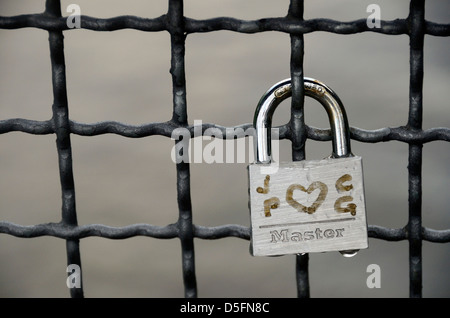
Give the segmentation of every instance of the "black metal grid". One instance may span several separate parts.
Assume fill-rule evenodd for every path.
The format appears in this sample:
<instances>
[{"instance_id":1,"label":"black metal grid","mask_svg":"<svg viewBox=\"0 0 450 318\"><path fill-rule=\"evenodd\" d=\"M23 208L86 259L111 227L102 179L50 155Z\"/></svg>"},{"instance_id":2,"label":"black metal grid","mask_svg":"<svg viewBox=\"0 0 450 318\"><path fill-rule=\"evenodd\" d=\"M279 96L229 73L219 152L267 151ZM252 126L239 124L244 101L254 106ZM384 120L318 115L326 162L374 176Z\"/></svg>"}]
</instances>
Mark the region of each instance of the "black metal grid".
<instances>
[{"instance_id":1,"label":"black metal grid","mask_svg":"<svg viewBox=\"0 0 450 318\"><path fill-rule=\"evenodd\" d=\"M44 13L0 18L0 29L16 29L29 27L47 30L49 34L54 104L52 118L43 122L18 118L0 120L0 134L17 131L38 135L56 134L62 197L62 222L25 226L0 221L0 233L26 238L52 236L66 240L67 264L77 264L81 267L79 240L94 236L113 239L123 239L138 236L166 239L179 238L182 246L182 265L185 293L185 297L197 297L194 248L194 238L211 239L234 237L249 240L250 228L240 225L226 225L214 227L199 226L193 223L190 188L190 163L180 163L176 164L179 217L176 223L165 226L142 224L115 228L102 225L90 225L78 226L75 198L70 135L94 136L111 133L131 138L138 138L156 135L170 137L174 129L181 127L189 128L193 137L193 126L188 125L185 70L185 41L188 34L226 30L243 33L256 33L268 31L276 31L291 34L291 55L290 64L292 83L291 121L280 127L280 138L290 140L292 144L292 160L301 160L305 158L304 146L307 138L320 141L330 141L330 131L306 126L304 122L303 59L304 45L303 34L320 31L342 34L354 34L362 32L375 32L387 35L408 35L410 40L410 86L408 123L404 126L371 130L351 127L351 138L366 143L393 141L403 142L409 144L409 198L409 221L403 228L389 228L369 224L369 237L390 241L408 240L409 246L410 297L422 297L422 241L445 243L450 241L450 230L435 230L422 226L422 148L424 143L440 140L450 142L450 128L422 129L423 105L423 80L424 36L429 35L442 37L450 35L450 25L425 21L425 0L411 0L408 18L381 22L381 28L369 28L365 19L343 22L326 19L303 20L304 0L291 0L286 16L248 21L227 17L199 20L184 17L182 0L168 0L168 12L158 18L150 19L133 16L122 16L105 19L81 16L81 28L97 31L112 31L128 28L147 32L168 31L171 37L171 70L173 89L173 117L166 122L152 123L136 126L113 122L104 122L93 124L78 123L69 119L65 69L63 31L70 30L61 14L60 0L47 0ZM298 297L309 297L308 254L296 256L296 274ZM83 288L70 288L71 297L83 297ZM226 127L213 124L203 124L202 129L214 127L225 133ZM247 129L250 123L239 127Z\"/></svg>"}]
</instances>

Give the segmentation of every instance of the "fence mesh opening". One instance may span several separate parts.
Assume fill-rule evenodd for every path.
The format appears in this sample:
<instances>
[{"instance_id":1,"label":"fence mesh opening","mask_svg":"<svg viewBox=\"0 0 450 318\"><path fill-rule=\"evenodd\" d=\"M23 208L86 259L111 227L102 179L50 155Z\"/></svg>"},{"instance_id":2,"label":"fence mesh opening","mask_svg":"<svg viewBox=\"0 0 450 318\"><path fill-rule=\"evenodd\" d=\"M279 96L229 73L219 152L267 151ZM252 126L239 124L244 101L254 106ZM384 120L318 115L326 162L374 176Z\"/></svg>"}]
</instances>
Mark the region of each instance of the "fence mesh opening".
<instances>
[{"instance_id":1,"label":"fence mesh opening","mask_svg":"<svg viewBox=\"0 0 450 318\"><path fill-rule=\"evenodd\" d=\"M20 5L5 1L0 4L1 53L1 109L0 222L2 266L2 296L54 295L66 290L67 268L76 264L81 270L81 284L68 289L72 298L104 293L112 286L123 293L109 295L138 296L128 290L140 289L144 296L178 296L191 297L226 296L302 297L319 296L449 296L447 269L449 250L450 237L447 188L450 132L444 91L448 88L448 4L422 0L400 1L396 4L378 0L381 16L380 26L371 27L368 23L370 1L283 1L276 4L258 1L234 1L221 8L222 2L168 0L149 4L145 1L124 5L122 1L98 3L49 0ZM247 199L247 154L245 163L221 164L173 163L170 154L177 142L171 139L174 129L187 128L195 151L195 129L217 128L225 137L227 129L249 128L257 102L266 89L279 80L289 77L294 81L292 97L273 119L281 130L281 158L288 160L325 157L330 148L330 131L326 127L326 116L312 101L304 99L303 76L314 77L332 86L344 102L349 116L353 151L364 158L370 248L349 261L335 254L304 255L264 259L250 257L247 247L250 235ZM366 287L369 264L380 264L382 285L379 290ZM76 21L69 8L72 3L80 8L80 28L67 25L69 20ZM242 134L235 139L222 138L236 146L241 138L251 150L251 141ZM23 286L12 287L17 272L24 273ZM29 255L25 264L19 255ZM94 284L103 281L105 289Z\"/></svg>"}]
</instances>

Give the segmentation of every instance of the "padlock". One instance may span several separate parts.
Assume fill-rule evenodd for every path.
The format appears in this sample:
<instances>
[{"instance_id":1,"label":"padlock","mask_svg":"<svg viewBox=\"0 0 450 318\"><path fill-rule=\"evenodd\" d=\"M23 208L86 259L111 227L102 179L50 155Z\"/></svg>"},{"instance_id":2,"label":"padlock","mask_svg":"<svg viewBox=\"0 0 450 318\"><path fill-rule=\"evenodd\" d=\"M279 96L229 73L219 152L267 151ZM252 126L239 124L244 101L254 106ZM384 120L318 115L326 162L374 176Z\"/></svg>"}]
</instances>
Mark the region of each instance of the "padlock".
<instances>
[{"instance_id":1,"label":"padlock","mask_svg":"<svg viewBox=\"0 0 450 318\"><path fill-rule=\"evenodd\" d=\"M248 165L249 183L249 199L251 234L250 253L255 256L271 256L336 251L348 257L353 256L360 250L368 247L368 242L364 187L361 157L353 155L351 151L349 125L343 104L334 91L319 81L309 78L304 78L304 87L305 95L313 98L323 105L328 115L332 133L333 154L321 160L307 160L284 163L271 162L271 136L272 116L276 108L282 101L291 96L291 80L287 79L276 84L263 95L255 111L254 126L255 163Z\"/></svg>"}]
</instances>

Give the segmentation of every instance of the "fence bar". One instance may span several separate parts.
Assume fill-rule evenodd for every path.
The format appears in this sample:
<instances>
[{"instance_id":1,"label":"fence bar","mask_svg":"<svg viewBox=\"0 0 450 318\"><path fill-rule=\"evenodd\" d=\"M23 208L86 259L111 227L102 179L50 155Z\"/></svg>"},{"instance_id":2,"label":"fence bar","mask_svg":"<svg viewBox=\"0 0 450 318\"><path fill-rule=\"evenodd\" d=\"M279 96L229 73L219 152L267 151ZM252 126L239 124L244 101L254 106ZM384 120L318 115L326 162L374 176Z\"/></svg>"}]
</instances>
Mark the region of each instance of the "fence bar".
<instances>
[{"instance_id":1,"label":"fence bar","mask_svg":"<svg viewBox=\"0 0 450 318\"><path fill-rule=\"evenodd\" d=\"M60 178L62 193L62 224L69 226L78 226L75 201L75 190L72 165L72 152L70 136L70 127L66 83L64 48L64 39L62 31L49 31L49 35L52 75L53 94L54 98L53 107L53 123L55 131L59 163ZM76 264L81 268L81 263L78 239L66 239L67 265ZM61 9L59 0L47 0L45 14L56 17L61 16ZM81 271L80 272L81 288L70 288L70 293L73 298L79 298L83 297L83 291Z\"/></svg>"},{"instance_id":2,"label":"fence bar","mask_svg":"<svg viewBox=\"0 0 450 318\"><path fill-rule=\"evenodd\" d=\"M410 297L415 298L422 297L422 151L423 145L420 143L409 143L409 162L408 166L409 178L409 187L408 191L409 207L408 231L409 249L410 281ZM408 128L417 132L422 130L423 108L423 50L425 27L425 0L412 0L410 4L410 13L409 18L410 30L410 86L409 107Z\"/></svg>"},{"instance_id":3,"label":"fence bar","mask_svg":"<svg viewBox=\"0 0 450 318\"><path fill-rule=\"evenodd\" d=\"M290 34L291 45L290 68L292 87L291 114L289 126L292 154L292 161L305 160L305 145L307 137L306 127L304 117L304 85L303 81L304 75L303 67L304 51L304 39L303 34ZM296 268L297 296L300 298L310 298L309 275L309 254L302 255L296 255ZM297 23L303 22L304 0L291 0L287 17L293 20Z\"/></svg>"},{"instance_id":4,"label":"fence bar","mask_svg":"<svg viewBox=\"0 0 450 318\"><path fill-rule=\"evenodd\" d=\"M179 216L178 222L182 251L182 267L186 298L193 298L197 297L197 287L195 269L194 236L194 227L192 217L192 209L190 189L190 172L189 163L181 162L176 164L177 178L177 185ZM185 42L184 27L183 4L183 0L169 0L168 21L169 31L171 35L171 69L173 88L173 114L172 121L180 126L187 126L187 111L186 90L185 67Z\"/></svg>"}]
</instances>

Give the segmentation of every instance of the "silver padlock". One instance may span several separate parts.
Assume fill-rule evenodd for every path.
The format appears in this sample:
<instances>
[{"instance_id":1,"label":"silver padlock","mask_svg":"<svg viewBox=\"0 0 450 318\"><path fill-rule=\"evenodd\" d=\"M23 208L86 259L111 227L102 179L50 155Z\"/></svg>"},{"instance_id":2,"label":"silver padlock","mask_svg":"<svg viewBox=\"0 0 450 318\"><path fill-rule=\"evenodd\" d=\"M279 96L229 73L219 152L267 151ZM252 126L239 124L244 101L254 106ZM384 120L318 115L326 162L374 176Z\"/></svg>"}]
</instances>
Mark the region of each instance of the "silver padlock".
<instances>
[{"instance_id":1,"label":"silver padlock","mask_svg":"<svg viewBox=\"0 0 450 318\"><path fill-rule=\"evenodd\" d=\"M338 251L345 256L353 256L361 249L368 248L368 240L362 166L361 157L355 156L351 153L349 127L344 106L334 91L324 84L314 79L304 78L305 95L315 99L323 105L327 112L331 126L333 150L331 156L321 160L308 160L285 163L271 163L271 136L272 116L276 108L282 101L291 96L291 80L287 79L276 84L263 95L256 109L254 118L255 140L255 156L256 162L248 166L249 179L251 235L250 251L253 256L271 256L319 252Z\"/></svg>"}]
</instances>

